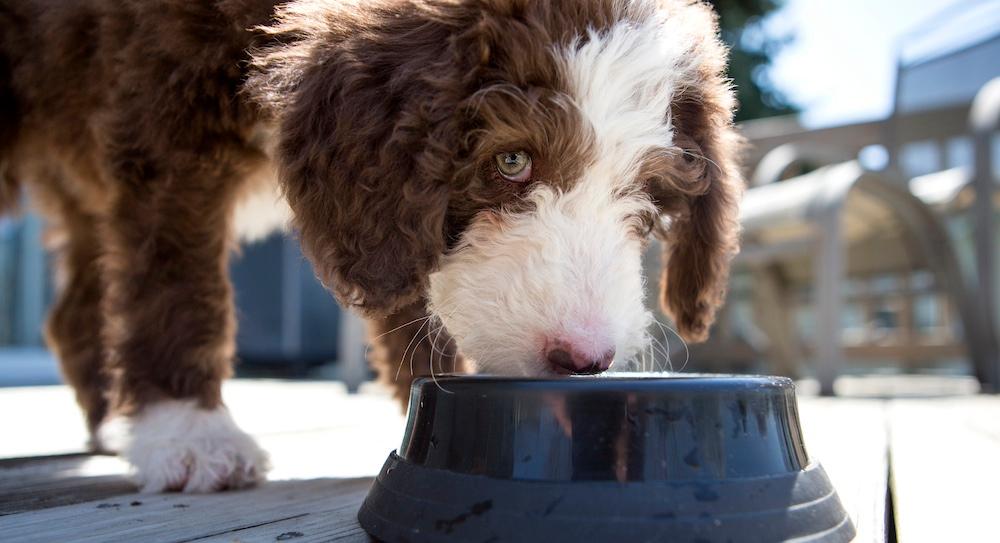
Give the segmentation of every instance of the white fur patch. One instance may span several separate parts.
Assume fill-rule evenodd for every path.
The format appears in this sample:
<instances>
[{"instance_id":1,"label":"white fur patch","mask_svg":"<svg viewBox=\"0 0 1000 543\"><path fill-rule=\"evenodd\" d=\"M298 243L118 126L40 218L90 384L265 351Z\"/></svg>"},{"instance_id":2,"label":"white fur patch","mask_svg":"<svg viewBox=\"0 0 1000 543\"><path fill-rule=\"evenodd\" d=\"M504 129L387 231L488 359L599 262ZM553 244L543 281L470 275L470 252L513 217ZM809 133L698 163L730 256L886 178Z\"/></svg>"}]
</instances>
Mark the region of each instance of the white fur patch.
<instances>
[{"instance_id":1,"label":"white fur patch","mask_svg":"<svg viewBox=\"0 0 1000 543\"><path fill-rule=\"evenodd\" d=\"M288 231L292 213L289 205L280 191L277 179L277 173L271 163L257 171L247 182L248 190L237 204L234 218L235 232L242 241L251 242L260 240L276 231Z\"/></svg>"},{"instance_id":2,"label":"white fur patch","mask_svg":"<svg viewBox=\"0 0 1000 543\"><path fill-rule=\"evenodd\" d=\"M606 180L592 177L565 194L548 187L537 187L530 196L535 208L530 212L502 217L500 227L493 221L479 220L466 231L459 248L445 258L441 269L430 277L430 307L455 338L460 349L477 371L530 376L550 374L544 352L547 339L559 338L570 342L580 351L594 357L615 348L615 363L632 358L645 344L645 332L651 317L643 302L644 290L641 269L641 242L629 233L629 217L648 203L641 200L616 198Z\"/></svg>"},{"instance_id":3,"label":"white fur patch","mask_svg":"<svg viewBox=\"0 0 1000 543\"><path fill-rule=\"evenodd\" d=\"M698 33L711 26L704 20L708 10L693 9L659 10L649 0L628 3L623 20L603 31L589 30L585 44L577 40L555 51L569 79L571 96L584 117L593 128L597 150L595 169L607 176L609 182L631 183L646 153L653 149L669 150L673 142L673 129L670 117L670 106L676 93L690 83L696 68L701 62L698 44L706 38Z\"/></svg>"},{"instance_id":4,"label":"white fur patch","mask_svg":"<svg viewBox=\"0 0 1000 543\"><path fill-rule=\"evenodd\" d=\"M125 442L118 445L121 454L133 467L135 479L143 492L159 492L173 490L196 493L247 487L262 481L270 467L267 456L251 437L238 428L227 409L223 407L207 410L197 407L194 400L168 400L149 405L137 416L125 423Z\"/></svg>"}]
</instances>

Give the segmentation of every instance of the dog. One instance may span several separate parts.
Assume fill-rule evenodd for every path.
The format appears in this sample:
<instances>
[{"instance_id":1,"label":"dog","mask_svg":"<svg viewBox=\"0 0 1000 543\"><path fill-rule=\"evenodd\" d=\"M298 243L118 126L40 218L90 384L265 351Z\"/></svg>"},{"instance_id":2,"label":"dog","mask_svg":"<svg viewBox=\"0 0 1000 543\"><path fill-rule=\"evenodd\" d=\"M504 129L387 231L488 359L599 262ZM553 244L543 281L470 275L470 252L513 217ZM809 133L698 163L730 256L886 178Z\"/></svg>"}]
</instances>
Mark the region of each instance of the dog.
<instances>
[{"instance_id":1,"label":"dog","mask_svg":"<svg viewBox=\"0 0 1000 543\"><path fill-rule=\"evenodd\" d=\"M231 374L236 324L226 262L240 238L290 224L319 279L341 303L369 319L373 364L404 403L412 376L433 371L466 370L524 376L592 374L629 364L648 343L641 255L654 234L664 241L660 302L685 340L705 340L724 294L730 260L738 248L738 203L743 185L737 165L739 138L732 124L734 96L725 74L726 55L711 7L692 0L79 0L0 0L0 207L13 208L23 190L47 221L46 243L56 257L58 294L44 333L82 409L96 449L100 426L113 415L128 422L128 440L121 447L143 490L202 492L249 486L265 477L268 457L233 421L222 402L220 385Z\"/></svg>"}]
</instances>

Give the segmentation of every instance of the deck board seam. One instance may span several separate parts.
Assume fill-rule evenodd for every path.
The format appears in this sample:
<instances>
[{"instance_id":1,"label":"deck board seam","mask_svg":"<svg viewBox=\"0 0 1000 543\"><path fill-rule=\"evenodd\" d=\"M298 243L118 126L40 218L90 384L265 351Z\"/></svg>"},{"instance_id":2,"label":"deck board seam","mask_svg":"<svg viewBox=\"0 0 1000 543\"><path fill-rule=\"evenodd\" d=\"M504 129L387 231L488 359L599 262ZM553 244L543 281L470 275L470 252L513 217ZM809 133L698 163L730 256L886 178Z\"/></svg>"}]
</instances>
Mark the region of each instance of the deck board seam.
<instances>
[{"instance_id":1,"label":"deck board seam","mask_svg":"<svg viewBox=\"0 0 1000 543\"><path fill-rule=\"evenodd\" d=\"M307 517L313 513L308 512L250 525L230 529L186 539L177 540L173 543L189 543L210 538L252 529L258 528L277 523Z\"/></svg>"}]
</instances>

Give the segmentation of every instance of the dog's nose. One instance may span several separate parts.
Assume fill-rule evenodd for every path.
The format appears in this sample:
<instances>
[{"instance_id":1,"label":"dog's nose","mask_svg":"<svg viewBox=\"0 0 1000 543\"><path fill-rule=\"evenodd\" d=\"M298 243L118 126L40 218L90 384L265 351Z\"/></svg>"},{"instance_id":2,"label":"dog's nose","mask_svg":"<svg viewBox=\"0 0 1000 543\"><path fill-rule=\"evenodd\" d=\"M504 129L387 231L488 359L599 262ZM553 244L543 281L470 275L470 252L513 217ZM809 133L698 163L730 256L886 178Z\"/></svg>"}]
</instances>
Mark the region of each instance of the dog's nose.
<instances>
[{"instance_id":1,"label":"dog's nose","mask_svg":"<svg viewBox=\"0 0 1000 543\"><path fill-rule=\"evenodd\" d=\"M610 367L614 359L615 351L611 349L598 356L587 355L574 348L570 343L556 339L548 344L546 350L546 358L556 371L587 375L602 373Z\"/></svg>"}]
</instances>

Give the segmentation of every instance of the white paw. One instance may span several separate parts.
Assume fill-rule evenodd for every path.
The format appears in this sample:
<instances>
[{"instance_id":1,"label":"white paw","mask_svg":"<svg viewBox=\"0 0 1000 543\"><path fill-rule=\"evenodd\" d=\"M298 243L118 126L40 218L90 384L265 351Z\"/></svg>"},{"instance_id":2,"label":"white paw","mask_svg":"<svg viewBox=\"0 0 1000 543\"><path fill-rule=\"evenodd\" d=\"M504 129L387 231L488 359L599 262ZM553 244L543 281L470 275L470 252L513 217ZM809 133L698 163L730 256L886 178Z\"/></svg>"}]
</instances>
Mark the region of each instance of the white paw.
<instances>
[{"instance_id":1,"label":"white paw","mask_svg":"<svg viewBox=\"0 0 1000 543\"><path fill-rule=\"evenodd\" d=\"M133 465L135 477L143 492L179 491L196 493L248 487L262 481L269 468L268 456L251 437L238 428L227 409L221 406L210 410L198 408L194 400L168 400L149 405L142 412L127 423L126 437L120 449L121 455Z\"/></svg>"}]
</instances>

